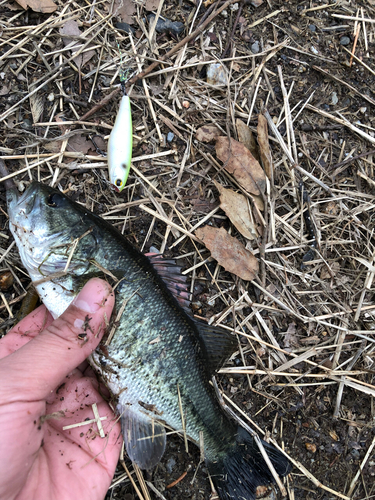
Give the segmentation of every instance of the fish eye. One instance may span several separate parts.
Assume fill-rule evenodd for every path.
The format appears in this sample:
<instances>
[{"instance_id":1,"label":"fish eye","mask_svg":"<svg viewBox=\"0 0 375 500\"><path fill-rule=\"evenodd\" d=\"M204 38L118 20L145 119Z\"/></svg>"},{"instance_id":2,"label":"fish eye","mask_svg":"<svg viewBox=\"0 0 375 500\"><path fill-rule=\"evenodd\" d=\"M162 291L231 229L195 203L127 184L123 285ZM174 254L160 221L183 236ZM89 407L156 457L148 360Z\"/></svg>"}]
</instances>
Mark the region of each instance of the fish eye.
<instances>
[{"instance_id":1,"label":"fish eye","mask_svg":"<svg viewBox=\"0 0 375 500\"><path fill-rule=\"evenodd\" d=\"M115 182L116 186L119 187L120 187L122 183L121 179L117 179Z\"/></svg>"},{"instance_id":2,"label":"fish eye","mask_svg":"<svg viewBox=\"0 0 375 500\"><path fill-rule=\"evenodd\" d=\"M52 207L60 207L64 200L64 198L61 194L57 193L50 194L47 200L47 204Z\"/></svg>"}]
</instances>

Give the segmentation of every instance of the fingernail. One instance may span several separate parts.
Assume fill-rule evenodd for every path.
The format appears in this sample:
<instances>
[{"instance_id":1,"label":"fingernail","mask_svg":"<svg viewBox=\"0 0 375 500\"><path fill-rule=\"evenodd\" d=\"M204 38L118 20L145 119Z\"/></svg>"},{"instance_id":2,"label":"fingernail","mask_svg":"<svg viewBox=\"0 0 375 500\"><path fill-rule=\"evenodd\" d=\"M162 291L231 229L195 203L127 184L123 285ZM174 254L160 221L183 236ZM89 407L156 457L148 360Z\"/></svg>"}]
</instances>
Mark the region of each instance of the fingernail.
<instances>
[{"instance_id":1,"label":"fingernail","mask_svg":"<svg viewBox=\"0 0 375 500\"><path fill-rule=\"evenodd\" d=\"M110 292L109 286L105 281L98 278L93 278L86 284L73 302L75 306L84 311L90 313L94 313L100 309L104 304L105 300L108 296Z\"/></svg>"}]
</instances>

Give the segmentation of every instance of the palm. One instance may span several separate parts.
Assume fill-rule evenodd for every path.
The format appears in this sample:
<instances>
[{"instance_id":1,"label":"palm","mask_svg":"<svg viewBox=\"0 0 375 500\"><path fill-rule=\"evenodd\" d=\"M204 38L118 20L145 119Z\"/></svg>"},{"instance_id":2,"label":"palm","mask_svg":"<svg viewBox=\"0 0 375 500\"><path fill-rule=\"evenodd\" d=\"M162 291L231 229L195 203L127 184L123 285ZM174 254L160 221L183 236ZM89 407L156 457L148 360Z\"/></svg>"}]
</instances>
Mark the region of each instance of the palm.
<instances>
[{"instance_id":1,"label":"palm","mask_svg":"<svg viewBox=\"0 0 375 500\"><path fill-rule=\"evenodd\" d=\"M0 468L2 477L7 479L0 486L0 498L5 499L29 500L38 499L56 499L61 500L74 498L103 500L114 473L121 445L120 428L110 408L99 393L97 380L88 367L83 373L84 366L72 371L50 395L47 400L39 400L32 397L33 389L33 380L28 379L25 372L24 395L21 389L15 398L7 404L0 405L0 415L1 442ZM45 306L41 306L9 332L0 342L0 359L17 350L38 334L40 330L52 323L52 318L46 311ZM101 418L108 417L101 421L106 438L100 438L96 423L64 430L63 427L94 418L92 406L95 402ZM6 377L12 375L0 369L1 383L6 384Z\"/></svg>"}]
</instances>

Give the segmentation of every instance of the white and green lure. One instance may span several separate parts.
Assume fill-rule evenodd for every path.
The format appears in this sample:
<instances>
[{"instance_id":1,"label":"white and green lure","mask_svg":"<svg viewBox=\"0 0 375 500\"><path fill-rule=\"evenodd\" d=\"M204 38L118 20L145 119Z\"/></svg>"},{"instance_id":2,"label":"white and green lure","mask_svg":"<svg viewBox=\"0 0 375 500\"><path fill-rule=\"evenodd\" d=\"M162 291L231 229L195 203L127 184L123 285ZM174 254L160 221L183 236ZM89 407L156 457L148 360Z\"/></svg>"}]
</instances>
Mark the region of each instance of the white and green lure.
<instances>
[{"instance_id":1,"label":"white and green lure","mask_svg":"<svg viewBox=\"0 0 375 500\"><path fill-rule=\"evenodd\" d=\"M121 192L125 186L130 171L132 155L132 141L133 137L131 108L130 99L126 94L125 87L125 76L121 72L120 78L123 95L121 99L119 108L115 122L109 138L108 145L107 154L109 174L109 179L116 191Z\"/></svg>"}]
</instances>

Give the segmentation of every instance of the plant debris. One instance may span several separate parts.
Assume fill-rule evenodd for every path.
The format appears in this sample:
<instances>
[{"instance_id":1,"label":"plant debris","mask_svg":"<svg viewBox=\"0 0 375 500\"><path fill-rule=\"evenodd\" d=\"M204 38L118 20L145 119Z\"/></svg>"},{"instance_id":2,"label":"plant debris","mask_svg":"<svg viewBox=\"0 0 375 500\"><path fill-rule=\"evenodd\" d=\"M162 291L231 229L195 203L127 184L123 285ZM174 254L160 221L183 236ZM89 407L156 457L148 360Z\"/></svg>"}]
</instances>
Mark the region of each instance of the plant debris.
<instances>
[{"instance_id":1,"label":"plant debris","mask_svg":"<svg viewBox=\"0 0 375 500\"><path fill-rule=\"evenodd\" d=\"M360 500L374 495L375 379L374 229L375 185L374 94L375 3L367 2L252 1L180 2L149 0L145 3L132 1L56 3L31 0L20 5L11 2L0 4L0 153L20 191L33 179L55 186L116 226L131 242L147 253L151 247L176 260L190 280L192 314L237 333L238 353L219 371L218 382L226 403L261 434L270 434L294 461L295 467L286 483L289 497L303 500L335 498ZM128 461L121 461L106 499L208 499L212 493L200 453L177 436L168 436L167 452L155 470L145 476ZM133 166L125 189L119 195L109 187L106 158L94 150L90 136L103 152L114 122L121 92L118 75L122 69L128 76L126 88L132 102L133 130ZM30 282L22 269L7 226L4 183L0 181L0 272L3 280L0 297L0 326L4 334L20 311ZM226 85L207 84L207 68L214 64L224 68ZM179 29L160 33L146 17L150 15Z\"/></svg>"}]
</instances>

